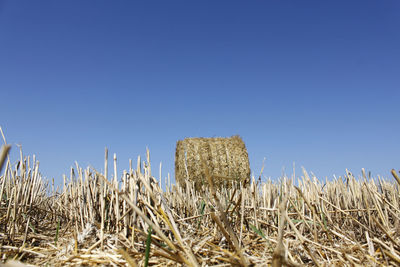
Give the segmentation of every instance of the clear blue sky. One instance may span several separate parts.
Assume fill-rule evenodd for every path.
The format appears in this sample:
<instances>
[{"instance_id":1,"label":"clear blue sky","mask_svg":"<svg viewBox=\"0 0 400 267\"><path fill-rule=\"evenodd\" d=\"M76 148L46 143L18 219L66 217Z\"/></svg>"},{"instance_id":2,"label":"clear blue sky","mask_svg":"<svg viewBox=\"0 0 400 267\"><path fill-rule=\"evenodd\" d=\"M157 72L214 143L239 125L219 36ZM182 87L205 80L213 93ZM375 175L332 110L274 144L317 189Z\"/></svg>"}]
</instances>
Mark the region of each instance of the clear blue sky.
<instances>
[{"instance_id":1,"label":"clear blue sky","mask_svg":"<svg viewBox=\"0 0 400 267\"><path fill-rule=\"evenodd\" d=\"M41 171L48 178L54 177L58 182L76 161L84 167L90 164L102 171L105 146L118 155L120 169L128 168L128 159L144 154L149 146L155 173L158 178L158 164L162 161L164 174L174 172L175 141L188 137L204 137L241 135L247 145L252 169L257 175L266 156L265 176L275 178L281 175L283 166L290 175L294 161L299 174L301 165L321 178L343 175L346 168L359 175L361 168L388 177L391 168L400 169L400 1L386 1L36 1L0 0L0 123L10 143L14 144L13 156L18 153L15 144L21 144L26 155L36 154L41 164Z\"/></svg>"}]
</instances>

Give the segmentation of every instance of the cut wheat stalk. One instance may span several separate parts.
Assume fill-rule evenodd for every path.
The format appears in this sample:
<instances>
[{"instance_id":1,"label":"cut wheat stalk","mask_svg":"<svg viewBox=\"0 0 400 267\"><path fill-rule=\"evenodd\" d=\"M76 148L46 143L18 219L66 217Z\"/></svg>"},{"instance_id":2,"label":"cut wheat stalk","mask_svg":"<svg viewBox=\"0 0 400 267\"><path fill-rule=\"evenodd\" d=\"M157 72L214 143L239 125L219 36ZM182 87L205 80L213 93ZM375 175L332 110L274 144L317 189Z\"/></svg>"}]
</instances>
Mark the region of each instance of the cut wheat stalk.
<instances>
[{"instance_id":1,"label":"cut wheat stalk","mask_svg":"<svg viewBox=\"0 0 400 267\"><path fill-rule=\"evenodd\" d=\"M200 192L192 181L185 181L184 185L172 184L171 177L156 179L151 176L150 154L146 151L145 162L138 157L137 169L133 170L132 161L129 162L129 169L118 176L115 157L113 157L113 176L108 178L108 162L106 149L104 170L101 174L93 168L82 168L76 163L58 188L44 179L39 169L39 163L36 157L25 156L19 149L17 162L13 164L6 155L0 179L0 253L4 258L0 259L4 263L8 259L14 259L37 265L62 266L107 264L142 266L146 260L145 251L149 247L148 264L159 266L182 264L189 266L223 266L252 264L256 266L265 266L278 263L294 266L298 265L311 266L351 265L358 266L394 266L399 264L400 224L400 202L399 185L396 179L386 180L382 177L374 178L363 170L359 179L346 169L345 176L328 180L318 180L314 175L303 170L302 177L283 177L278 180L256 181L253 177L250 183L239 182L235 187L215 187L214 179L205 177L207 183ZM151 246L146 246L145 240L151 237ZM165 186L165 190L160 189L161 180ZM149 226L153 229L150 237L148 233Z\"/></svg>"}]
</instances>

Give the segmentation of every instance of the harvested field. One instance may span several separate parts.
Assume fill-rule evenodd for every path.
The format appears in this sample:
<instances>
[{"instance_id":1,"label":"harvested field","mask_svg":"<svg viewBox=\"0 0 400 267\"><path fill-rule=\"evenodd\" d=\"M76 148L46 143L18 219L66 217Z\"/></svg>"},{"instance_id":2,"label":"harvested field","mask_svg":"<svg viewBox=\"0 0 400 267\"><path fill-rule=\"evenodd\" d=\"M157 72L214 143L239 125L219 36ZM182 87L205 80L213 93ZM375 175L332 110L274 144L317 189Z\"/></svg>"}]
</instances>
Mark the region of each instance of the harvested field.
<instances>
[{"instance_id":1,"label":"harvested field","mask_svg":"<svg viewBox=\"0 0 400 267\"><path fill-rule=\"evenodd\" d=\"M77 164L65 178L62 188L56 189L49 181L45 181L39 171L39 165L34 157L21 157L15 165L6 159L0 174L0 254L2 263L12 260L39 266L70 266L77 265L100 266L175 266L179 264L187 266L354 266L398 266L400 262L400 198L398 172L393 170L392 174L398 179L394 182L377 177L368 177L363 170L359 179L347 170L345 175L331 181L322 181L303 170L300 177L283 177L278 181L261 182L253 177L251 182L238 188L224 188L217 190L207 166L204 171L207 184L203 191L195 190L192 182L186 181L186 191L179 185L172 185L168 179L160 181L151 176L151 166L148 153L144 161L139 157L135 168L130 165L127 171L118 175L116 156L109 164L106 150L105 171L101 173L92 168L82 168ZM166 183L166 191L161 190L160 183ZM108 165L113 166L112 171L108 171Z\"/></svg>"}]
</instances>

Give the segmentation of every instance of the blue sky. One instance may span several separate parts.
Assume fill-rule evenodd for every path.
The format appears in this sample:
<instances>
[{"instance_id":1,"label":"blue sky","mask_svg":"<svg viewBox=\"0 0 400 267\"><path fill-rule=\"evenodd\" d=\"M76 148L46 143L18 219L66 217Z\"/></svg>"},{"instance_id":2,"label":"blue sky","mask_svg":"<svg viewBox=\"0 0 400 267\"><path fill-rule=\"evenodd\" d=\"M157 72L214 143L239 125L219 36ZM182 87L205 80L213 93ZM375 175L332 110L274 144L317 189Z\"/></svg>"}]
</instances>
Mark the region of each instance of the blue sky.
<instances>
[{"instance_id":1,"label":"blue sky","mask_svg":"<svg viewBox=\"0 0 400 267\"><path fill-rule=\"evenodd\" d=\"M128 160L144 154L147 146L150 150L154 172L158 174L158 164L163 162L163 173L173 173L176 141L187 137L204 137L241 135L247 146L252 170L258 175L265 156L264 176L274 178L281 176L283 167L289 175L294 161L299 174L301 165L321 178L343 175L346 167L358 175L362 169L388 177L391 168L400 168L400 30L400 1L16 1L0 1L0 124L13 148L13 156L17 155L17 144L21 144L26 155L37 154L43 175L59 182L76 160L82 166L90 165L103 170L104 147L108 147L111 155L117 153L120 169L128 168Z\"/></svg>"}]
</instances>

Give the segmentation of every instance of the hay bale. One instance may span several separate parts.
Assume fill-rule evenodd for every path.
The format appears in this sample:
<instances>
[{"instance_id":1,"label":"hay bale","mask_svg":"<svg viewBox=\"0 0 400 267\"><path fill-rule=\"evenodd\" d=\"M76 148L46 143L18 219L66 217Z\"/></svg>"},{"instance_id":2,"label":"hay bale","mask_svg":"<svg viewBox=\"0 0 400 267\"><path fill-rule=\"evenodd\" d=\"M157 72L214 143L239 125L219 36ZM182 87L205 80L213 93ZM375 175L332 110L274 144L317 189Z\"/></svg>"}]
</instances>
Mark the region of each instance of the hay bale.
<instances>
[{"instance_id":1,"label":"hay bale","mask_svg":"<svg viewBox=\"0 0 400 267\"><path fill-rule=\"evenodd\" d=\"M187 138L177 142L175 161L175 179L180 185L184 186L187 179L194 182L197 190L204 184L208 184L200 154L206 163L213 180L214 184L218 187L223 184L229 186L232 181L236 181L243 180L247 182L250 178L250 169L248 155L244 142L239 136L233 136L229 138Z\"/></svg>"}]
</instances>

